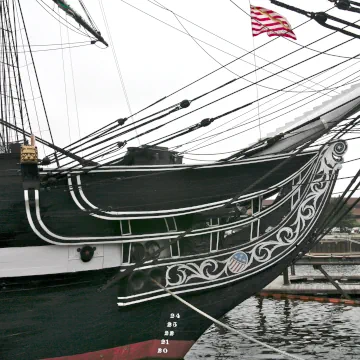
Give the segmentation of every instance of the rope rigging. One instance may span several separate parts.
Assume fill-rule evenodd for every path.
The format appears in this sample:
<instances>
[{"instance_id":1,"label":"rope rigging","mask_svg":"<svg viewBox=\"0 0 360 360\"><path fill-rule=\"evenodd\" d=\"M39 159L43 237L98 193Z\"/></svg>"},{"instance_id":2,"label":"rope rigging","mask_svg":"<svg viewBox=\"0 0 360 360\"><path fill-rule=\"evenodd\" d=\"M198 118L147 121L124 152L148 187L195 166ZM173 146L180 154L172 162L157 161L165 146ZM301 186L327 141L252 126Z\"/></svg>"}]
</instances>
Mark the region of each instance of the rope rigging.
<instances>
[{"instance_id":1,"label":"rope rigging","mask_svg":"<svg viewBox=\"0 0 360 360\"><path fill-rule=\"evenodd\" d=\"M46 121L48 127L49 133L51 139L52 145L54 145L54 141L50 126L49 120L41 88L40 83L37 72L33 55L31 49L29 47L30 51L31 61L32 63L35 76L37 84L37 86L40 96L42 104L42 107L45 115ZM30 44L30 43L25 23L23 14L20 3L20 0L17 1L19 11L25 34L27 43ZM59 166L59 164L56 158L57 165L58 164Z\"/></svg>"},{"instance_id":2,"label":"rope rigging","mask_svg":"<svg viewBox=\"0 0 360 360\"><path fill-rule=\"evenodd\" d=\"M298 13L316 21L320 25L329 29L334 30L349 36L353 38L357 38L360 39L360 35L336 26L328 24L326 21L331 20L337 23L345 25L356 29L360 29L360 26L352 22L348 21L342 19L328 14L324 12L310 12L281 2L277 0L269 0L274 4L287 9ZM345 3L343 1L339 1L336 5Z\"/></svg>"},{"instance_id":3,"label":"rope rigging","mask_svg":"<svg viewBox=\"0 0 360 360\"><path fill-rule=\"evenodd\" d=\"M219 115L211 119L205 119L201 122L188 128L185 128L175 133L171 134L171 138L166 137L166 136L156 140L152 141L152 143L157 142L151 145L158 145L163 142L171 140L184 135L191 132L203 127L210 125L213 121L228 115L241 109L242 108L247 107L250 103L246 104ZM134 139L134 137L122 142L120 148L125 147L126 143ZM155 131L153 127L152 129L140 134L140 136L150 132ZM95 168L100 168L103 166L109 165L109 162L99 165ZM77 167L76 165L72 167L63 171L67 172ZM108 147L106 145L99 150L103 151ZM158 129L163 126L170 122L162 125L157 126L155 129ZM92 161L99 157L95 156L89 159ZM234 136L240 134L238 133L227 137L227 139ZM257 120L253 120L243 125L246 125ZM95 154L98 150L94 150L91 154ZM251 128L243 131L241 132L245 132L251 130ZM267 121L268 122L276 119L276 117L272 119ZM319 72L321 73L327 70L323 70ZM268 97L270 95L266 95L264 98ZM339 64L334 66L330 68L338 66ZM254 129L257 125L253 127ZM349 60L345 60L345 62ZM311 77L315 75L309 76ZM157 140L161 140L160 142Z\"/></svg>"},{"instance_id":4,"label":"rope rigging","mask_svg":"<svg viewBox=\"0 0 360 360\"><path fill-rule=\"evenodd\" d=\"M64 53L63 48L61 52L62 63L63 75L63 79L65 95L65 101L67 120L68 130L68 134L70 142L71 142L71 138L70 121L69 106L68 101L67 86L66 79L65 62L64 57ZM61 43L63 43L61 26L59 23L59 31ZM58 10L58 15L59 13L59 8Z\"/></svg>"},{"instance_id":5,"label":"rope rigging","mask_svg":"<svg viewBox=\"0 0 360 360\"><path fill-rule=\"evenodd\" d=\"M249 85L211 102L185 114L174 119L165 124L169 124L181 118L201 109L205 107L213 104L228 97L246 89L256 83ZM300 62L290 66L278 72L263 79L259 80L259 82L266 80L280 73L312 59L320 55L320 53L318 53ZM190 103L203 97L207 95L212 92L224 87L241 78L238 78L224 84L195 98L190 101ZM304 80L310 79L317 74L311 76L296 82L288 86L278 90L269 96L277 92L286 90L292 86L300 83ZM331 50L336 48L349 42L354 39L349 39L328 49L321 52L324 53ZM270 63L259 68L260 69L269 65L270 64L280 60L298 51L297 49L289 54L283 56L275 60ZM355 55L355 56L348 58L339 64L329 68L326 70L333 68L342 64L348 61L356 58L359 54ZM143 133L139 134L139 137L143 135L151 132L157 130L163 126L164 124L154 128ZM252 71L240 77L242 78L254 72ZM109 139L102 140L104 142L113 139L115 135ZM134 137L126 141L128 142L137 137ZM313 43L321 40L322 38L312 42ZM117 136L123 135L120 132ZM141 125L136 127L137 128L143 125ZM149 123L147 121L145 125ZM103 151L103 148L99 149ZM319 72L321 73L325 71ZM141 121L142 119L138 120Z\"/></svg>"},{"instance_id":6,"label":"rope rigging","mask_svg":"<svg viewBox=\"0 0 360 360\"><path fill-rule=\"evenodd\" d=\"M253 101L242 106L233 109L229 111L219 115L214 119L217 119L226 116L239 110L252 104L253 104ZM330 69L330 68L334 68L345 62L349 61L351 59L348 59L343 62L339 64L330 67L317 73L310 76L308 77L310 78L317 75L322 73ZM241 89L227 95L210 103L211 104L223 99L247 88L247 87ZM265 99L270 96L276 93L275 91L274 93L267 95L264 96L259 99L259 101ZM172 120L167 123L168 124L178 119L179 118ZM360 53L356 55L354 56L359 56L360 54ZM200 108L202 108L206 106L210 104L208 104ZM290 85L288 87L292 86L294 85ZM199 108L200 109L195 109L197 110L201 109ZM236 135L231 135L233 136L237 135L235 134ZM287 88L286 86L285 89Z\"/></svg>"},{"instance_id":7,"label":"rope rigging","mask_svg":"<svg viewBox=\"0 0 360 360\"><path fill-rule=\"evenodd\" d=\"M89 35L84 32L80 29L76 28L73 24L69 23L66 19L57 14L53 9L42 0L36 0L37 3L51 16L58 22L59 22L59 16L65 23L65 25L62 21L61 24L66 27L67 27L72 31L80 35L87 37L89 37ZM54 13L55 15L51 14Z\"/></svg>"},{"instance_id":8,"label":"rope rigging","mask_svg":"<svg viewBox=\"0 0 360 360\"><path fill-rule=\"evenodd\" d=\"M183 101L185 102L180 103L181 107L185 108L187 104L188 106L188 102L187 101ZM72 151L77 147L70 147L72 148L68 148L68 150ZM109 129L112 130L113 132L113 129L117 127L118 126L115 126ZM326 78L327 79L331 77L336 75L337 74L333 75L332 75ZM356 65L357 64L353 64L349 67ZM100 135L99 135L95 138L98 139ZM145 119L149 117L151 116L149 116L144 118L143 119ZM109 132L109 130L105 130L107 131L108 134ZM267 103L268 102L272 100L270 100L265 103ZM347 79L345 78L347 77L343 78L343 79ZM330 86L334 86L332 85L334 84L330 85ZM140 120L139 121L143 120L142 119ZM75 141L74 145L76 143ZM337 75L338 73L339 73L338 71ZM338 88L337 86L336 88ZM281 96L280 94L279 96ZM169 109L168 107L167 109Z\"/></svg>"},{"instance_id":9,"label":"rope rigging","mask_svg":"<svg viewBox=\"0 0 360 360\"><path fill-rule=\"evenodd\" d=\"M210 125L214 121L233 112L245 107L249 106L249 104L244 104L246 105L241 106L219 115L214 118L208 118L190 127L180 130L176 133L171 134L170 138L162 140L167 141L174 139L179 136L181 136L198 129ZM110 135L108 134L115 129L108 127L102 132L97 133L97 137L101 138L106 135ZM110 155L116 152L115 144L113 144L111 150ZM106 149L102 149L102 153L99 155L103 157L107 154L105 150ZM121 142L123 146L132 139ZM158 117L158 119L168 116L164 114ZM148 133L155 130L151 129L145 133ZM227 86L227 84L221 86L221 88ZM95 155L96 154L91 153L91 155ZM160 144L157 141L156 144ZM154 118L150 120L155 120ZM353 59L353 57L349 59ZM171 120L173 121L177 119ZM160 126L164 126L164 124ZM263 81L264 79L260 80ZM342 44L338 45L339 46Z\"/></svg>"},{"instance_id":10,"label":"rope rigging","mask_svg":"<svg viewBox=\"0 0 360 360\"><path fill-rule=\"evenodd\" d=\"M254 119L257 116L255 115L251 117L244 120L238 124L230 128L208 136L200 136L175 147L173 147L177 149L184 146L195 142L202 141L201 143L194 146L186 150L181 151L180 154L184 154L190 151L195 151L201 148L206 147L211 145L228 139L227 137L209 144L203 146L199 146L209 141L218 136L243 126L245 126L258 120L258 118ZM321 98L322 95L318 97L285 112L275 117L263 122L262 124L265 124L274 120L278 120L279 118L292 112L308 104ZM294 101L294 102L272 112L260 117L260 119L264 119L271 115L278 113L279 111L288 109L290 106L299 104L299 101ZM339 88L350 84L355 80L359 79L359 76L358 76L350 82L342 84ZM230 122L240 117L236 115L236 117L229 120L224 124L218 126L217 128ZM313 94L301 100L301 102L315 95ZM232 134L232 136L238 135L243 132ZM242 117L247 113L253 111L251 110L241 115ZM255 126L245 131L249 131L255 128ZM346 77L338 81L339 82L345 80ZM331 86L332 86L338 82L334 82ZM203 134L204 135L210 132L209 130L207 133ZM360 72L360 70L356 72ZM353 75L348 76L354 76Z\"/></svg>"},{"instance_id":11,"label":"rope rigging","mask_svg":"<svg viewBox=\"0 0 360 360\"><path fill-rule=\"evenodd\" d=\"M360 3L358 2L347 0L329 0L330 2L335 3L335 5L338 9L343 10L345 10L353 12L360 13Z\"/></svg>"},{"instance_id":12,"label":"rope rigging","mask_svg":"<svg viewBox=\"0 0 360 360\"><path fill-rule=\"evenodd\" d=\"M249 147L244 149L237 153L220 161L227 161L237 159L242 155L251 150L257 147L265 146L282 138L284 135L293 133L293 132L298 130L321 117L353 101L353 99L345 103L340 105L334 109L328 111L323 113L316 118L304 124L302 124L292 129L286 131L271 138L267 138L260 141ZM76 170L78 174L86 174L90 172L111 164L113 162L106 162L106 163L98 165L92 168L85 170L78 171L75 166L69 168L63 169L58 171L55 177L57 179L61 179L65 175L69 174L72 170ZM224 116L224 113L213 120L211 119L205 119L197 125L200 127L209 125L213 121L220 117ZM339 130L339 133L343 133L349 126L349 124L356 122L356 126L358 121L358 116L349 123L343 125ZM183 131L173 135L176 137L184 135ZM190 133L191 129L187 129ZM300 134L298 132L294 134Z\"/></svg>"},{"instance_id":13,"label":"rope rigging","mask_svg":"<svg viewBox=\"0 0 360 360\"><path fill-rule=\"evenodd\" d=\"M219 68L196 80L174 92L169 95L162 98L155 102L140 110L134 114L132 115L134 116L145 110L150 108L155 105L163 101L173 95L184 89L209 76L220 70L226 66L227 66L237 60L241 59L245 56L253 52L251 51L243 55L230 62ZM254 49L254 51L263 47L275 40L278 38L276 38L260 46L256 49ZM332 33L327 35L315 41L314 43L330 36L336 32ZM275 64L277 60L276 60L266 65ZM84 139L90 137L92 134L87 135ZM303 25L304 23L297 26L299 27ZM111 125L112 124L107 124L104 128L109 125ZM286 56L293 54L291 53ZM197 98L201 98L201 95L200 97ZM117 121L113 122L114 123ZM70 146L72 145L67 145Z\"/></svg>"},{"instance_id":14,"label":"rope rigging","mask_svg":"<svg viewBox=\"0 0 360 360\"><path fill-rule=\"evenodd\" d=\"M119 62L115 48L113 42L108 22L102 0L99 0L99 3L101 11L105 25L109 39L112 51L113 56L118 74L122 88L125 98L129 113L133 123L134 123L133 113L131 107L129 99L124 80L122 74ZM137 135L137 131L134 126L134 130ZM140 146L140 141L138 138L138 140Z\"/></svg>"}]
</instances>

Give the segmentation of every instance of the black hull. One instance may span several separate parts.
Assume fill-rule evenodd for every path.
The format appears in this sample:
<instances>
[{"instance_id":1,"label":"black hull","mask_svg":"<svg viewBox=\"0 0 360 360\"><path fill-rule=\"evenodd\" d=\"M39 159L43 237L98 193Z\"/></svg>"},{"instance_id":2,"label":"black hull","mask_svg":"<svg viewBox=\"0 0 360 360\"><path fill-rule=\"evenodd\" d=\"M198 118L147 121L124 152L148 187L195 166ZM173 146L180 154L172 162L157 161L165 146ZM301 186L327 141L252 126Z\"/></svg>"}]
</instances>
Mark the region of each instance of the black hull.
<instances>
[{"instance_id":1,"label":"black hull","mask_svg":"<svg viewBox=\"0 0 360 360\"><path fill-rule=\"evenodd\" d=\"M28 360L43 359L89 353L157 339L158 348L168 348L166 358L172 358L176 352L171 344L186 343L188 350L191 346L212 323L173 298L167 298L119 309L117 305L118 286L113 287L101 293L96 290L110 276L109 272L96 272L91 274L80 274L64 276L62 281L55 281L55 277L42 278L44 286L39 285L40 278L28 283L3 286L1 292L0 314L1 318L0 333L1 360ZM298 253L293 253L282 262L254 276L231 285L190 295L181 295L184 299L215 318L219 318L261 289L279 275L284 268ZM176 321L177 328L167 328L168 321ZM135 359L132 354L113 358L116 359ZM150 353L139 355L138 359L157 355L150 351ZM175 335L171 337L164 335L167 330L174 330ZM169 345L161 345L161 339L169 339ZM170 319L171 313L180 314L180 318Z\"/></svg>"},{"instance_id":2,"label":"black hull","mask_svg":"<svg viewBox=\"0 0 360 360\"><path fill-rule=\"evenodd\" d=\"M197 241L203 246L201 251L168 256L137 265L136 271L107 288L99 289L120 269L125 269L131 264L122 260L111 269L100 268L96 271L89 271L100 257L87 262L71 258L79 246L47 246L54 257L65 253L65 264L76 263L76 268L69 267L61 274L49 275L48 266L43 257L34 261L30 259L30 267L21 268L21 263L12 259L14 266L6 270L10 274L0 279L0 339L1 359L51 359L58 358L63 360L106 359L136 360L150 358L162 358L175 359L182 358L204 331L211 325L210 321L199 315L154 285L149 278L154 277L168 288L201 310L216 318L220 318L244 300L258 292L281 273L301 252L308 251L314 244L317 229L333 188L346 146L342 141L328 146L304 169L288 182L288 191L269 209L259 207L250 217L225 224L211 225L206 231L211 232L210 237L199 235L183 239L194 246ZM38 226L42 226L36 189L32 200L25 200L28 220L39 219ZM223 240L231 240L226 246L213 248L215 237L228 229L236 229ZM31 248L0 249L5 253L21 254L22 249L29 255ZM42 261L41 275L30 277L28 273ZM268 221L273 225L263 232L259 223ZM121 248L124 256L125 244L110 244ZM254 211L255 201L251 199Z\"/></svg>"}]
</instances>

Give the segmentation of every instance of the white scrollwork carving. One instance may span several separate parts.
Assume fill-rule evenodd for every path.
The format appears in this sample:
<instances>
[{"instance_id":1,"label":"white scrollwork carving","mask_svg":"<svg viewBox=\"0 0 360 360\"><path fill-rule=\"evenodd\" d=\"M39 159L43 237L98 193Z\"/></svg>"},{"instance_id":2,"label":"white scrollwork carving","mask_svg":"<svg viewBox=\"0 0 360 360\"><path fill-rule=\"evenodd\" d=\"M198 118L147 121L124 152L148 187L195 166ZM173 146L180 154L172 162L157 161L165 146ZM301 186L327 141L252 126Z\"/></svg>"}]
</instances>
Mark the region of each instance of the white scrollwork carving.
<instances>
[{"instance_id":1,"label":"white scrollwork carving","mask_svg":"<svg viewBox=\"0 0 360 360\"><path fill-rule=\"evenodd\" d=\"M178 265L177 264L169 266L167 269L166 278L167 286L173 286L180 285L189 281L194 278L206 280L214 280L226 273L226 267L219 271L219 264L223 263L223 262L210 259L205 259L199 266L195 263L191 263ZM172 268L176 268L176 273L177 279L171 279L170 272Z\"/></svg>"},{"instance_id":2,"label":"white scrollwork carving","mask_svg":"<svg viewBox=\"0 0 360 360\"><path fill-rule=\"evenodd\" d=\"M254 263L263 264L271 260L273 254L276 249L287 247L297 242L303 232L311 223L318 211L321 211L321 205L323 197L327 192L331 184L331 180L335 172L340 169L343 161L342 155L346 152L347 146L345 141L340 140L331 144L324 148L319 157L316 174L313 178L306 195L298 206L292 223L275 231L270 238L265 241L258 243L250 250L246 253L241 251L236 251L228 258L222 261L211 259L205 259L200 264L192 263L171 265L167 267L166 278L167 286L175 286L187 283L192 279L201 279L206 281L215 280L225 275L238 274L246 270ZM233 264L236 257L240 260L240 264Z\"/></svg>"},{"instance_id":3,"label":"white scrollwork carving","mask_svg":"<svg viewBox=\"0 0 360 360\"><path fill-rule=\"evenodd\" d=\"M248 264L248 258L247 254L241 251L237 251L224 261L218 261L211 259L206 259L199 265L195 263L182 264L180 265L175 264L168 267L166 275L167 286L174 286L189 282L191 279L216 280L224 274L229 275L229 273L236 274L240 273ZM171 269L176 269L176 280L171 279L170 273ZM221 270L219 265L223 265Z\"/></svg>"}]
</instances>

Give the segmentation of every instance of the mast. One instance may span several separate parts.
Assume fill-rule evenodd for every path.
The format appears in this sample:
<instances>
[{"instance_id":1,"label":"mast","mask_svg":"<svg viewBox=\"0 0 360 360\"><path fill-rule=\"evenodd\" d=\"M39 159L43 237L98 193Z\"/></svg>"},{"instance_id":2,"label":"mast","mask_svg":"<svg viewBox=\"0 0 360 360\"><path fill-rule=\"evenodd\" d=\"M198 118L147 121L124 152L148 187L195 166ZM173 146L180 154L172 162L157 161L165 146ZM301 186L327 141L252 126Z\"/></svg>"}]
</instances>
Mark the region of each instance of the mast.
<instances>
[{"instance_id":1,"label":"mast","mask_svg":"<svg viewBox=\"0 0 360 360\"><path fill-rule=\"evenodd\" d=\"M73 8L63 0L53 0L54 3L68 15L70 16L85 29L91 34L99 41L108 47L108 44L101 35L100 31L95 28L93 23L90 19L92 25L88 24ZM84 10L88 17L89 17L89 15L83 3L81 1L80 4Z\"/></svg>"},{"instance_id":2,"label":"mast","mask_svg":"<svg viewBox=\"0 0 360 360\"><path fill-rule=\"evenodd\" d=\"M37 124L39 133L48 130L51 142L47 141L40 136L36 137L37 142L49 148L55 150L55 159L58 165L57 152L76 161L82 165L97 164L96 162L90 161L63 149L54 144L48 117L32 52L21 7L19 0L1 0L0 5L0 124L0 153L8 153L17 152L20 147L20 143L27 143L27 139L38 129L33 129L33 125ZM21 68L28 73L29 80L24 84L21 73ZM39 97L41 100L41 106L36 105L35 91L39 93ZM43 118L42 123L47 126L47 130L42 130L40 119L41 114ZM30 73L31 68L36 81L32 84ZM30 62L26 54L30 53Z\"/></svg>"},{"instance_id":3,"label":"mast","mask_svg":"<svg viewBox=\"0 0 360 360\"><path fill-rule=\"evenodd\" d=\"M3 120L7 122L23 129L26 127L32 131L29 121L29 116L27 104L25 100L23 85L20 77L17 35L18 29L14 2L11 7L9 0L0 2L0 59L0 115ZM0 153L11 153L11 144L18 143L21 141L25 142L25 136L21 139L17 131L13 131L7 126L1 123L0 132Z\"/></svg>"}]
</instances>

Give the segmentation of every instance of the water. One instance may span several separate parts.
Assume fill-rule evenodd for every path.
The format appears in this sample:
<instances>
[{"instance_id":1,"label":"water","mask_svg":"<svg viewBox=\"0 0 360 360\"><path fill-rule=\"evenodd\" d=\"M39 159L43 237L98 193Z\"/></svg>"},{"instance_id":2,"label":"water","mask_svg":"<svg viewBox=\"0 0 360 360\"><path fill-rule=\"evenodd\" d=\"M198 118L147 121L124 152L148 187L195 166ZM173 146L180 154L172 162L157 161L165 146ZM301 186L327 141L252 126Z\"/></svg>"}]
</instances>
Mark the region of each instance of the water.
<instances>
[{"instance_id":1,"label":"water","mask_svg":"<svg viewBox=\"0 0 360 360\"><path fill-rule=\"evenodd\" d=\"M329 360L360 360L360 308L335 304L326 304L314 302L306 302L294 300L280 300L252 297L226 315L222 320L226 324L268 344L298 356L304 359ZM228 359L255 360L282 359L287 358L240 337L240 335L212 326L198 341L187 355L185 360L208 359L206 360ZM360 275L360 266L332 267L323 267L331 274L347 274ZM295 269L297 274L320 274L310 267L299 266Z\"/></svg>"}]
</instances>

